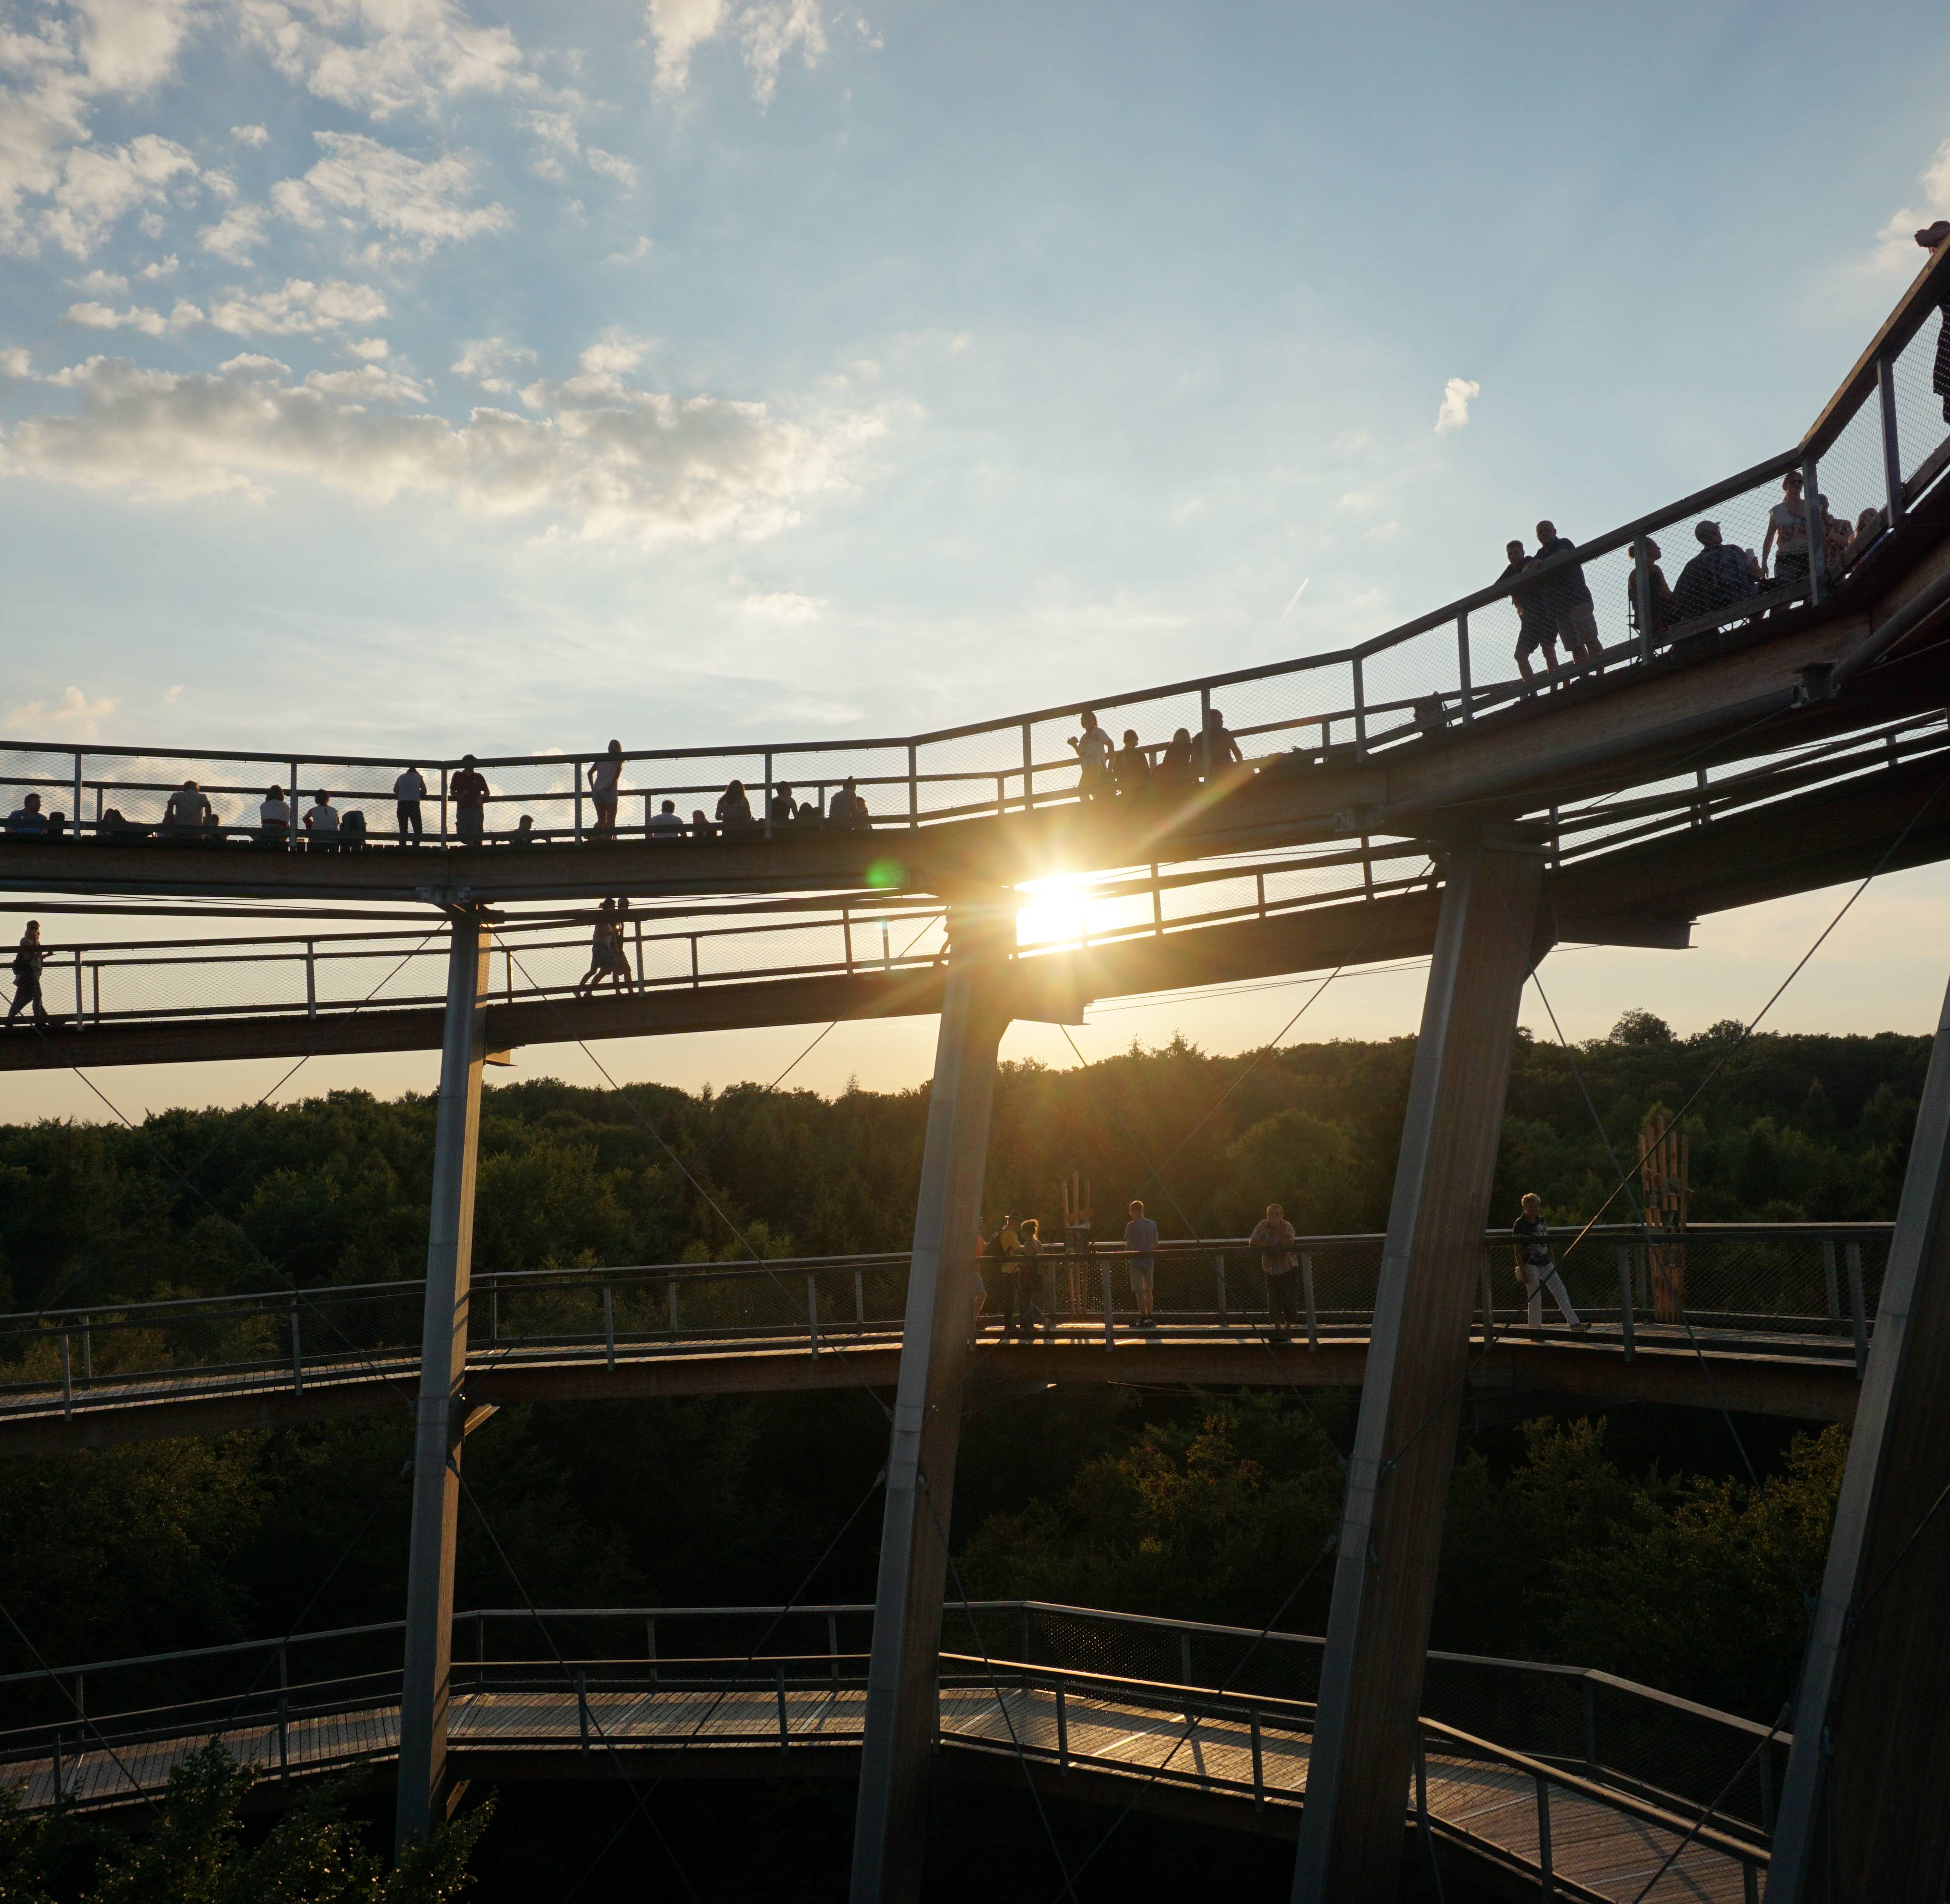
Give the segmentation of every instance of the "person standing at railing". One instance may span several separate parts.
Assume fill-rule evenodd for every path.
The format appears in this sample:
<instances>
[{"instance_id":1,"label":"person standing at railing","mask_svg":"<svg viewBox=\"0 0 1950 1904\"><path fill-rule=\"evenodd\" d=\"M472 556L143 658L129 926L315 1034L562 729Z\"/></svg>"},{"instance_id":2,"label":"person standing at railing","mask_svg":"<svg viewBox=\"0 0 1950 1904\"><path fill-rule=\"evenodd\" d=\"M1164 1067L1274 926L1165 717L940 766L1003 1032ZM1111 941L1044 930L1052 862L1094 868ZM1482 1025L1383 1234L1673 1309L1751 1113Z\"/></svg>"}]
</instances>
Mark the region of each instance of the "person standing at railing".
<instances>
[{"instance_id":1,"label":"person standing at railing","mask_svg":"<svg viewBox=\"0 0 1950 1904\"><path fill-rule=\"evenodd\" d=\"M1005 1213L994 1241L993 1252L1002 1339L1006 1340L1013 1332L1027 1336L1030 1333L1023 1287L1021 1244L1013 1215Z\"/></svg>"},{"instance_id":2,"label":"person standing at railing","mask_svg":"<svg viewBox=\"0 0 1950 1904\"><path fill-rule=\"evenodd\" d=\"M1673 591L1673 609L1676 624L1695 621L1742 602L1755 592L1746 552L1724 544L1718 523L1704 519L1696 525L1694 534L1702 548L1683 568Z\"/></svg>"},{"instance_id":3,"label":"person standing at railing","mask_svg":"<svg viewBox=\"0 0 1950 1904\"><path fill-rule=\"evenodd\" d=\"M1940 325L1933 369L1932 390L1941 400L1944 420L1950 424L1950 294L1946 294L1940 303ZM1950 238L1950 219L1940 219L1914 232L1915 242L1922 248L1932 252Z\"/></svg>"},{"instance_id":4,"label":"person standing at railing","mask_svg":"<svg viewBox=\"0 0 1950 1904\"><path fill-rule=\"evenodd\" d=\"M392 791L396 804L397 835L403 846L410 840L417 845L424 835L421 803L428 794L425 782L416 765L411 765L395 779Z\"/></svg>"},{"instance_id":5,"label":"person standing at railing","mask_svg":"<svg viewBox=\"0 0 1950 1904\"><path fill-rule=\"evenodd\" d=\"M1216 707L1207 709L1204 726L1202 754L1198 764L1201 773L1208 779L1216 779L1232 765L1244 766L1244 756L1235 736L1227 729L1223 713Z\"/></svg>"},{"instance_id":6,"label":"person standing at railing","mask_svg":"<svg viewBox=\"0 0 1950 1904\"><path fill-rule=\"evenodd\" d=\"M1148 792L1153 771L1148 754L1139 743L1136 730L1128 729L1124 731L1123 745L1111 759L1111 770L1116 791L1120 798L1136 798Z\"/></svg>"},{"instance_id":7,"label":"person standing at railing","mask_svg":"<svg viewBox=\"0 0 1950 1904\"><path fill-rule=\"evenodd\" d=\"M1111 758L1114 750L1110 735L1099 725L1096 713L1086 710L1081 712L1082 735L1069 738L1068 743L1078 756L1080 764L1079 791L1080 798L1090 801L1111 795Z\"/></svg>"},{"instance_id":8,"label":"person standing at railing","mask_svg":"<svg viewBox=\"0 0 1950 1904\"><path fill-rule=\"evenodd\" d=\"M449 795L453 804L456 831L463 843L478 846L482 843L484 830L484 807L490 789L485 777L478 772L475 757L470 754L464 756L461 770L453 776L449 783Z\"/></svg>"},{"instance_id":9,"label":"person standing at railing","mask_svg":"<svg viewBox=\"0 0 1950 1904\"><path fill-rule=\"evenodd\" d=\"M1297 1237L1293 1224L1285 1218L1282 1205L1276 1202L1267 1205L1265 1216L1254 1230L1248 1243L1261 1251L1261 1265L1267 1286L1270 1339L1275 1345L1288 1342L1297 1317L1294 1286L1297 1261L1296 1252Z\"/></svg>"},{"instance_id":10,"label":"person standing at railing","mask_svg":"<svg viewBox=\"0 0 1950 1904\"><path fill-rule=\"evenodd\" d=\"M621 742L612 738L605 754L590 763L587 770L589 786L595 810L594 835L607 838L615 835L621 778L624 764Z\"/></svg>"},{"instance_id":11,"label":"person standing at railing","mask_svg":"<svg viewBox=\"0 0 1950 1904\"><path fill-rule=\"evenodd\" d=\"M1134 1298L1139 1314L1137 1327L1142 1330L1155 1330L1154 1290L1155 1252L1158 1239L1158 1225L1145 1215L1143 1201L1134 1199L1128 1206L1128 1219L1123 1234L1126 1247L1131 1252L1127 1265Z\"/></svg>"},{"instance_id":12,"label":"person standing at railing","mask_svg":"<svg viewBox=\"0 0 1950 1904\"><path fill-rule=\"evenodd\" d=\"M1023 1330L1025 1339L1033 1339L1033 1329L1039 1321L1052 1336L1057 1324L1058 1310L1056 1284L1057 1265L1054 1255L1044 1263L1045 1252L1039 1236L1038 1219L1026 1217L1017 1224L1018 1256L1023 1265L1020 1273L1026 1295L1034 1287L1028 1279L1039 1273L1036 1266L1040 1265L1042 1305L1039 1306L1032 1296L1026 1313Z\"/></svg>"},{"instance_id":13,"label":"person standing at railing","mask_svg":"<svg viewBox=\"0 0 1950 1904\"><path fill-rule=\"evenodd\" d=\"M1581 565L1566 558L1538 579L1546 611L1549 613L1572 661L1590 666L1598 664L1603 652L1595 617L1595 605ZM1539 547L1535 561L1541 565L1555 557L1568 557L1576 549L1572 540L1559 536L1553 523L1545 518L1535 525Z\"/></svg>"},{"instance_id":14,"label":"person standing at railing","mask_svg":"<svg viewBox=\"0 0 1950 1904\"><path fill-rule=\"evenodd\" d=\"M1165 748L1153 773L1153 785L1160 789L1173 789L1191 786L1198 779L1194 742L1188 729L1182 726L1176 730L1172 739Z\"/></svg>"},{"instance_id":15,"label":"person standing at railing","mask_svg":"<svg viewBox=\"0 0 1950 1904\"><path fill-rule=\"evenodd\" d=\"M1554 1262L1549 1239L1550 1226L1541 1214L1540 1199L1534 1192L1522 1196L1519 1215L1512 1228L1515 1238L1516 1277L1528 1290L1528 1320L1533 1327L1543 1325L1543 1293L1547 1286L1570 1329L1582 1333L1590 1327L1579 1319Z\"/></svg>"},{"instance_id":16,"label":"person standing at railing","mask_svg":"<svg viewBox=\"0 0 1950 1904\"><path fill-rule=\"evenodd\" d=\"M1790 583L1798 592L1805 593L1809 585L1810 505L1805 496L1803 474L1798 468L1785 473L1782 501L1772 507L1760 557L1764 571L1771 554L1774 562L1773 574L1777 583ZM1818 497L1813 506L1818 534L1826 534Z\"/></svg>"},{"instance_id":17,"label":"person standing at railing","mask_svg":"<svg viewBox=\"0 0 1950 1904\"><path fill-rule=\"evenodd\" d=\"M856 779L849 776L832 797L828 807L828 819L832 824L856 828L866 824L868 813L865 801L858 794Z\"/></svg>"},{"instance_id":18,"label":"person standing at railing","mask_svg":"<svg viewBox=\"0 0 1950 1904\"><path fill-rule=\"evenodd\" d=\"M1542 666L1547 674L1558 667L1556 647L1559 636L1556 624L1546 608L1540 590L1535 587L1513 586L1511 598L1518 613L1519 626L1515 655L1522 679L1528 683L1533 675L1530 657L1534 653L1540 653ZM1519 538L1506 543L1507 567L1497 578L1498 586L1513 582L1529 564L1522 542Z\"/></svg>"},{"instance_id":19,"label":"person standing at railing","mask_svg":"<svg viewBox=\"0 0 1950 1904\"><path fill-rule=\"evenodd\" d=\"M1673 593L1659 566L1662 552L1657 543L1649 537L1643 539L1650 583L1652 634L1655 638L1674 626L1677 618L1674 612ZM1634 566L1626 582L1628 623L1633 631L1643 636L1647 632L1640 627L1637 568L1637 547L1634 544Z\"/></svg>"},{"instance_id":20,"label":"person standing at railing","mask_svg":"<svg viewBox=\"0 0 1950 1904\"><path fill-rule=\"evenodd\" d=\"M41 941L39 922L30 919L17 945L11 966L14 984L14 996L5 1022L10 1027L24 1007L31 1006L36 1023L44 1025L49 1021L41 996L41 975L46 952Z\"/></svg>"},{"instance_id":21,"label":"person standing at railing","mask_svg":"<svg viewBox=\"0 0 1950 1904\"><path fill-rule=\"evenodd\" d=\"M258 817L260 832L267 843L273 843L288 837L292 823L292 810L280 786L274 784L269 789L265 799L260 803Z\"/></svg>"}]
</instances>

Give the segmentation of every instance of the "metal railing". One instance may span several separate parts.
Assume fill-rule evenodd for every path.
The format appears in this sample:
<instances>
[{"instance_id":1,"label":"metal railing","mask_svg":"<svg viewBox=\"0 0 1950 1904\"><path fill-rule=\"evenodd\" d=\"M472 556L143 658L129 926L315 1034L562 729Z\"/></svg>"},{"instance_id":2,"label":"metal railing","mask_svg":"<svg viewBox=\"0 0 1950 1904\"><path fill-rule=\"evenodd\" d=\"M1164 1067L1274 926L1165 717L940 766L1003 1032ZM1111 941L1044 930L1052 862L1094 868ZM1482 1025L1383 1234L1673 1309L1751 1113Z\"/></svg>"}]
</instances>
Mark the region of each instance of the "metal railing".
<instances>
[{"instance_id":1,"label":"metal railing","mask_svg":"<svg viewBox=\"0 0 1950 1904\"><path fill-rule=\"evenodd\" d=\"M1082 1766L1235 1797L1257 1810L1297 1803L1325 1645L1321 1638L1018 1599L950 1604L943 1616L941 1735L945 1744L1022 1752L1066 1771ZM836 1602L791 1607L470 1610L455 1614L452 1640L456 1739L465 1743L466 1701L482 1693L495 1697L494 1745L590 1753L633 1740L628 1715L647 1694L687 1700L702 1750L746 1744L788 1751L857 1742L872 1607ZM390 1750L386 1712L397 1700L403 1622L391 1621L255 1641L81 1664L0 1677L15 1722L0 1734L0 1778L10 1766L30 1805L126 1803L132 1797L124 1767L144 1789L159 1789L180 1755L215 1734L266 1779L314 1774ZM1632 1819L1756 1874L1765 1869L1774 1794L1792 1738L1758 1724L1603 1672L1562 1664L1431 1651L1425 1668L1417 1794L1425 1803L1427 1760L1491 1767L1534 1809L1534 1868L1550 1871L1552 1820L1579 1806ZM1251 1744L1228 1768L1190 1750L1132 1757L1092 1750L1084 1729L1104 1709L1153 1716L1160 1742L1217 1725ZM1033 1695L1037 1709L1011 1720L1012 1741L983 1722L995 1696ZM1507 1856L1510 1841L1434 1811L1429 1822L1447 1835ZM514 1707L525 1697L544 1703L527 1731ZM684 1734L664 1728L649 1743L681 1749Z\"/></svg>"},{"instance_id":2,"label":"metal railing","mask_svg":"<svg viewBox=\"0 0 1950 1904\"><path fill-rule=\"evenodd\" d=\"M1525 572L1524 588L1588 590L1602 652L1534 680L1508 671L1519 636L1512 583L1484 588L1353 646L1319 655L1107 695L1093 703L1114 736L1128 726L1168 786L1221 789L1255 761L1299 768L1360 760L1488 716L1572 674L1643 665L1710 632L1827 596L1884 558L1920 498L1950 467L1950 441L1930 388L1931 344L1923 338L1950 276L1950 246L1933 257L1811 429L1792 448ZM324 791L343 813L358 812L366 842L405 837L393 813L394 779L410 766L422 769L428 791L418 804L425 840L444 845L516 835L577 842L624 833L681 845L702 834L755 838L827 826L907 828L1112 794L1084 786L1076 702L904 736L626 751L613 823L600 820L590 773L599 752L498 756L479 761L491 791L464 824L453 785L460 761L277 751L21 745L0 751L0 789L13 801L33 792L66 831L115 842L277 850L343 848L349 835L260 824L259 804L273 784L293 800ZM1803 568L1785 564L1737 599L1681 619L1662 588L1655 538L1668 535L1677 561L1710 512L1734 549L1762 545L1777 484L1799 471L1811 496L1830 491L1828 518L1858 528L1846 549L1817 538ZM734 779L750 791L750 819L717 820L718 797ZM835 797L851 786L866 804L864 817L832 820ZM207 824L198 800L170 813L169 800L188 781L210 804ZM681 830L659 831L666 799Z\"/></svg>"},{"instance_id":3,"label":"metal railing","mask_svg":"<svg viewBox=\"0 0 1950 1904\"><path fill-rule=\"evenodd\" d=\"M73 1307L0 1317L0 1420L98 1414L189 1393L316 1388L372 1379L409 1380L417 1364L423 1283L406 1280ZM468 1310L470 1367L734 1353L747 1346L798 1346L810 1355L897 1338L904 1320L908 1255L893 1253L727 1264L676 1264L477 1274ZM1628 1358L1656 1342L1846 1361L1861 1375L1871 1340L1892 1225L1699 1224L1676 1237L1628 1224L1595 1227L1567 1257L1575 1229L1554 1230L1562 1279L1580 1318ZM1376 1234L1298 1237L1296 1268L1277 1289L1246 1239L1161 1243L1151 1278L1154 1309L1161 1333L1253 1340L1276 1328L1311 1346L1365 1339L1372 1321L1385 1236ZM1139 1328L1142 1303L1122 1245L1092 1245L1076 1252L1053 1248L1017 1272L1034 1330L1114 1343ZM1507 1231L1485 1235L1478 1315L1496 1335L1524 1335L1529 1307ZM982 1257L977 1335L1000 1329L1006 1297L999 1258ZM1547 1329L1560 1321L1554 1300L1540 1301Z\"/></svg>"}]
</instances>

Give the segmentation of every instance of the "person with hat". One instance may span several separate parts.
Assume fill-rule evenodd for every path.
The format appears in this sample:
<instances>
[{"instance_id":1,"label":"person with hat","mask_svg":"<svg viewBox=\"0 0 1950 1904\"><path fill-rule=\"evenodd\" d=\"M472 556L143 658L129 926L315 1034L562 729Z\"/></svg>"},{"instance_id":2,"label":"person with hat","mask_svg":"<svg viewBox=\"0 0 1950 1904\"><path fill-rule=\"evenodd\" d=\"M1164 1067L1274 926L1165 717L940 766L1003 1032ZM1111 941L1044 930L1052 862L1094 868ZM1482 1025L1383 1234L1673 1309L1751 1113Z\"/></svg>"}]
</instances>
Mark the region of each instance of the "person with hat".
<instances>
[{"instance_id":1,"label":"person with hat","mask_svg":"<svg viewBox=\"0 0 1950 1904\"><path fill-rule=\"evenodd\" d=\"M1671 594L1675 623L1684 624L1738 603L1754 593L1746 553L1725 544L1719 523L1703 518L1694 528L1701 549L1684 565Z\"/></svg>"},{"instance_id":2,"label":"person with hat","mask_svg":"<svg viewBox=\"0 0 1950 1904\"><path fill-rule=\"evenodd\" d=\"M477 845L481 844L484 828L484 806L490 789L486 779L478 770L476 757L470 754L464 756L461 770L451 778L448 790L454 804L456 830L463 843Z\"/></svg>"}]
</instances>

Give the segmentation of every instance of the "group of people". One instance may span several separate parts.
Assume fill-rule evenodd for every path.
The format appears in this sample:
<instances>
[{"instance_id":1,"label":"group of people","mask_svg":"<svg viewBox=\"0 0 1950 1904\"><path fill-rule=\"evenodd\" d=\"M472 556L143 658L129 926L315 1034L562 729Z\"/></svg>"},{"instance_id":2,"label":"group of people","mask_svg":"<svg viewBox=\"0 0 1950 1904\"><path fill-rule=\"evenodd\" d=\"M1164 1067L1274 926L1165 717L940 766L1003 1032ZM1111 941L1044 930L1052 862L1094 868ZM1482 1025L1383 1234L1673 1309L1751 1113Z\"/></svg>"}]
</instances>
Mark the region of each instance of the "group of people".
<instances>
[{"instance_id":1,"label":"group of people","mask_svg":"<svg viewBox=\"0 0 1950 1904\"><path fill-rule=\"evenodd\" d=\"M1081 734L1069 737L1067 743L1079 761L1079 796L1086 801L1128 799L1188 788L1244 764L1244 756L1235 736L1227 729L1223 713L1215 707L1207 711L1199 740L1185 726L1177 728L1168 744L1142 744L1135 729L1124 730L1120 748L1092 710L1080 711Z\"/></svg>"}]
</instances>

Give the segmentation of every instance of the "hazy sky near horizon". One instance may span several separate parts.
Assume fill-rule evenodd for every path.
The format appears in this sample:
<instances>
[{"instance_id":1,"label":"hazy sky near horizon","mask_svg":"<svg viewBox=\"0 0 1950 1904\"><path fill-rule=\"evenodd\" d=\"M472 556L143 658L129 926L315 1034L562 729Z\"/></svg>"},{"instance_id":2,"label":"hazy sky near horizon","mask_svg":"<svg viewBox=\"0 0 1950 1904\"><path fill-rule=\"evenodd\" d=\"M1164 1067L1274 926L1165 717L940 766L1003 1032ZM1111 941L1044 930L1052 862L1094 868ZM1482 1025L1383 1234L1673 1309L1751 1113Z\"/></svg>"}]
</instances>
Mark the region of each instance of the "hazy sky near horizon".
<instances>
[{"instance_id":1,"label":"hazy sky near horizon","mask_svg":"<svg viewBox=\"0 0 1950 1904\"><path fill-rule=\"evenodd\" d=\"M0 12L0 554L8 580L0 730L55 740L452 754L896 731L1341 645L1487 580L1540 513L1582 537L1769 453L1800 433L1918 262L1906 231L1950 207L1950 37L1939 7L1724 4L1361 8L653 0L563 8L424 0L19 0ZM1559 954L1568 1031L1587 1036L1640 1003L1688 1028L1758 1005L1765 961L1836 899L1709 922L1693 954ZM1945 882L1924 873L1874 891L1832 949L1833 982L1796 987L1790 1020L1812 1029L1933 1021ZM1285 993L1094 1013L1085 1050L1186 1031L1219 1048L1263 1040ZM615 1047L631 1075L769 1076L798 1046L774 1034ZM925 1073L932 1028L842 1028L802 1075L893 1084ZM1418 978L1406 972L1343 982L1308 1022L1347 1033L1413 1028ZM251 1095L249 1067L126 1075L133 1105ZM73 1078L0 1081L0 1115L83 1110ZM311 1066L307 1081L422 1083L416 1060Z\"/></svg>"}]
</instances>

